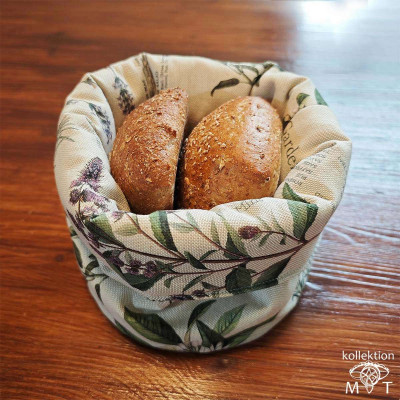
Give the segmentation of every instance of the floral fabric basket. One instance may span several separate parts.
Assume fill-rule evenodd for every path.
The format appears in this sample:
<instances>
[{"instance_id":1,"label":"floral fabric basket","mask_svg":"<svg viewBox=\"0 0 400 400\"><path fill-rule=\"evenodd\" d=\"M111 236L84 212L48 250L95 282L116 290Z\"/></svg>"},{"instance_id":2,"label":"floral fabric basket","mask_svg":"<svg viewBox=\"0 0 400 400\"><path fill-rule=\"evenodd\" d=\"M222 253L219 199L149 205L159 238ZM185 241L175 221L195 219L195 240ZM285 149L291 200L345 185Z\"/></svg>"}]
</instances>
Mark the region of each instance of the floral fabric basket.
<instances>
[{"instance_id":1,"label":"floral fabric basket","mask_svg":"<svg viewBox=\"0 0 400 400\"><path fill-rule=\"evenodd\" d=\"M206 352L229 348L249 342L266 333L294 308L307 279L312 254L322 230L338 205L343 192L351 153L351 142L342 132L334 115L309 79L284 71L272 61L258 64L222 62L198 57L164 56L143 53L93 73L86 74L67 99L59 121L54 167L58 190L67 218L78 263L88 283L89 290L103 313L123 333L144 344L168 350ZM182 210L160 211L145 216L131 213L126 199L111 175L108 157L118 128L132 109L162 89L178 86L189 93L189 127L193 128L204 116L231 98L247 95L260 96L270 101L280 114L284 126L280 183L274 197L241 201L217 206L210 210Z\"/></svg>"}]
</instances>

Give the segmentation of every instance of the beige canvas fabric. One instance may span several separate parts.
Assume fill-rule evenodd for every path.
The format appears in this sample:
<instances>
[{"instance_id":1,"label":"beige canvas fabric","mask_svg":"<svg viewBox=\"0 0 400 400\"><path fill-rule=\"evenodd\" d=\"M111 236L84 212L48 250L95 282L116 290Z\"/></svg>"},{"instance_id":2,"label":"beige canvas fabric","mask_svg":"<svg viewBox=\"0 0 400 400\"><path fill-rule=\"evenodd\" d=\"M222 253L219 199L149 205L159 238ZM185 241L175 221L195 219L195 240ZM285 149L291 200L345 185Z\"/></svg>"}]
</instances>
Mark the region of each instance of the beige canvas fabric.
<instances>
[{"instance_id":1,"label":"beige canvas fabric","mask_svg":"<svg viewBox=\"0 0 400 400\"><path fill-rule=\"evenodd\" d=\"M88 282L89 289L102 311L123 333L151 346L172 350L205 352L233 347L255 339L273 327L294 307L305 284L310 264L310 259L322 230L339 204L344 188L351 152L351 142L342 132L334 115L310 80L283 70L272 61L258 64L222 62L198 57L163 56L143 53L95 72L86 74L68 97L59 121L54 166L59 195L66 214L79 265ZM279 186L273 198L255 199L220 205L210 210L180 210L162 211L147 215L131 214L125 197L111 175L108 157L118 128L132 108L163 89L177 86L189 93L189 124L192 128L207 114L231 98L246 95L260 96L270 101L280 114L284 125L282 141L282 167Z\"/></svg>"}]
</instances>

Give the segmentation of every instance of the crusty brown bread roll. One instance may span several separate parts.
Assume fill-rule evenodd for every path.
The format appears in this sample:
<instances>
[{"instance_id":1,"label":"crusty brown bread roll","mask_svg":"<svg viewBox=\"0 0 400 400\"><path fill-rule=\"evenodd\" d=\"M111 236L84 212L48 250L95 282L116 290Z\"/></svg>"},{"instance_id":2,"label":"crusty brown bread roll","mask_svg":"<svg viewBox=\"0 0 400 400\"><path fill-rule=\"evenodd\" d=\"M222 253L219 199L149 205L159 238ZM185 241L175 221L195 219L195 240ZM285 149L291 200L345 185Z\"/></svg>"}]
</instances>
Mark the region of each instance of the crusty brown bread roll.
<instances>
[{"instance_id":1,"label":"crusty brown bread roll","mask_svg":"<svg viewBox=\"0 0 400 400\"><path fill-rule=\"evenodd\" d=\"M180 179L180 201L179 206L183 208L192 208L209 209L219 204L240 200L266 197L274 194L279 180L281 159L281 145L282 123L275 109L265 100L259 97L249 97L237 98L227 102L205 117L200 122L193 130L184 144L183 159L181 164Z\"/></svg>"},{"instance_id":2,"label":"crusty brown bread roll","mask_svg":"<svg viewBox=\"0 0 400 400\"><path fill-rule=\"evenodd\" d=\"M125 195L134 213L147 214L157 210L172 209L173 205L176 174L179 154L184 134L184 130L187 118L188 106L188 97L186 92L179 88L165 90L141 104L128 115L123 124L118 130L110 157L111 173Z\"/></svg>"}]
</instances>

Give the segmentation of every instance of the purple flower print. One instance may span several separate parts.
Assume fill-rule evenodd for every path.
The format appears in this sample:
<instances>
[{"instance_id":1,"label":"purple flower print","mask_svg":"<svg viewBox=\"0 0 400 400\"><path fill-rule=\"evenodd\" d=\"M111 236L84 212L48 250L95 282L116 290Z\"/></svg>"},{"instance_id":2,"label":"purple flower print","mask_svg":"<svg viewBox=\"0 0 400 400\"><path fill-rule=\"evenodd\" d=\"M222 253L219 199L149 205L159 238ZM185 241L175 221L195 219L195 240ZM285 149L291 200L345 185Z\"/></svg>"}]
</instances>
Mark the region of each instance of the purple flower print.
<instances>
[{"instance_id":1,"label":"purple flower print","mask_svg":"<svg viewBox=\"0 0 400 400\"><path fill-rule=\"evenodd\" d=\"M143 273L145 277L150 278L151 278L157 274L158 270L158 268L154 261L150 261L146 262L146 267L144 273Z\"/></svg>"},{"instance_id":2,"label":"purple flower print","mask_svg":"<svg viewBox=\"0 0 400 400\"><path fill-rule=\"evenodd\" d=\"M178 294L180 295L174 295L170 296L170 299L173 300L192 300L193 298L192 296L183 294Z\"/></svg>"},{"instance_id":3,"label":"purple flower print","mask_svg":"<svg viewBox=\"0 0 400 400\"><path fill-rule=\"evenodd\" d=\"M112 250L114 251L107 251L103 253L103 255L107 261L109 263L115 266L119 269L124 265L123 261L120 258L121 251L117 250Z\"/></svg>"},{"instance_id":4,"label":"purple flower print","mask_svg":"<svg viewBox=\"0 0 400 400\"><path fill-rule=\"evenodd\" d=\"M254 226L243 226L245 227L241 227L238 232L239 236L244 239L251 239L260 233L261 231L258 227Z\"/></svg>"},{"instance_id":5,"label":"purple flower print","mask_svg":"<svg viewBox=\"0 0 400 400\"><path fill-rule=\"evenodd\" d=\"M129 266L126 268L128 273L132 274L133 275L139 275L140 273L140 268L142 265L141 261L139 260L134 259L134 260L130 262Z\"/></svg>"},{"instance_id":6,"label":"purple flower print","mask_svg":"<svg viewBox=\"0 0 400 400\"><path fill-rule=\"evenodd\" d=\"M88 205L90 206L85 206L81 211L81 217L85 219L88 218L94 218L99 215L98 214L99 210L93 205Z\"/></svg>"},{"instance_id":7,"label":"purple flower print","mask_svg":"<svg viewBox=\"0 0 400 400\"><path fill-rule=\"evenodd\" d=\"M78 189L73 189L70 193L70 200L71 204L76 204L79 200L81 196L81 191Z\"/></svg>"},{"instance_id":8,"label":"purple flower print","mask_svg":"<svg viewBox=\"0 0 400 400\"><path fill-rule=\"evenodd\" d=\"M92 202L103 211L107 211L108 207L107 207L106 203L108 200L107 198L89 189L82 191L82 197L84 202Z\"/></svg>"},{"instance_id":9,"label":"purple flower print","mask_svg":"<svg viewBox=\"0 0 400 400\"><path fill-rule=\"evenodd\" d=\"M201 290L196 290L192 292L192 295L196 297L205 297L208 295L206 294L204 289L199 289Z\"/></svg>"},{"instance_id":10,"label":"purple flower print","mask_svg":"<svg viewBox=\"0 0 400 400\"><path fill-rule=\"evenodd\" d=\"M100 186L99 181L100 180L103 167L103 162L99 157L95 157L86 164L85 168L81 172L79 177L71 183L70 188L81 186L82 184L86 184L90 186L94 191L98 190Z\"/></svg>"},{"instance_id":11,"label":"purple flower print","mask_svg":"<svg viewBox=\"0 0 400 400\"><path fill-rule=\"evenodd\" d=\"M79 177L72 182L70 186L71 190L70 195L70 203L74 205L81 202L92 202L94 205L87 205L82 209L80 209L78 219L92 217L108 210L107 204L109 200L104 196L96 192L100 187L100 180L102 176L103 167L103 163L101 159L96 157L89 161L80 173Z\"/></svg>"}]
</instances>

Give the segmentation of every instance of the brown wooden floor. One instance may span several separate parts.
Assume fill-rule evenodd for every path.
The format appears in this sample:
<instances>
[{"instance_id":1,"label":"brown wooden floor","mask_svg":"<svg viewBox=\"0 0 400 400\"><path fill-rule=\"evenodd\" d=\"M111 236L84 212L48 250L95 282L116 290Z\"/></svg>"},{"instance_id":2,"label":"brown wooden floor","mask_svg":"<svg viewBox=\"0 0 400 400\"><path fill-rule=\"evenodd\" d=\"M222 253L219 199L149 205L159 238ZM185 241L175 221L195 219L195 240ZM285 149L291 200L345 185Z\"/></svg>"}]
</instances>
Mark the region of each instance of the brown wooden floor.
<instances>
[{"instance_id":1,"label":"brown wooden floor","mask_svg":"<svg viewBox=\"0 0 400 400\"><path fill-rule=\"evenodd\" d=\"M2 399L147 399L151 400L338 399L398 399L400 395L399 341L400 209L400 125L399 121L400 79L400 1L330 1L211 1L195 2L176 1L1 1L1 309ZM57 121L64 99L85 72L97 69L143 51L155 53L201 55L227 60L250 61L276 60L285 68L311 77L353 141L354 149L346 192L342 203L326 229L315 259L309 282L297 309L267 336L250 345L229 352L207 356L171 354L143 348L131 342L112 327L99 311L90 296L77 266L53 178L52 163ZM391 371L387 381L394 382L388 395L380 382L369 396L361 384L359 396L344 394L349 371L355 362L342 360L342 352L355 350L395 352L395 361L383 362Z\"/></svg>"}]
</instances>

